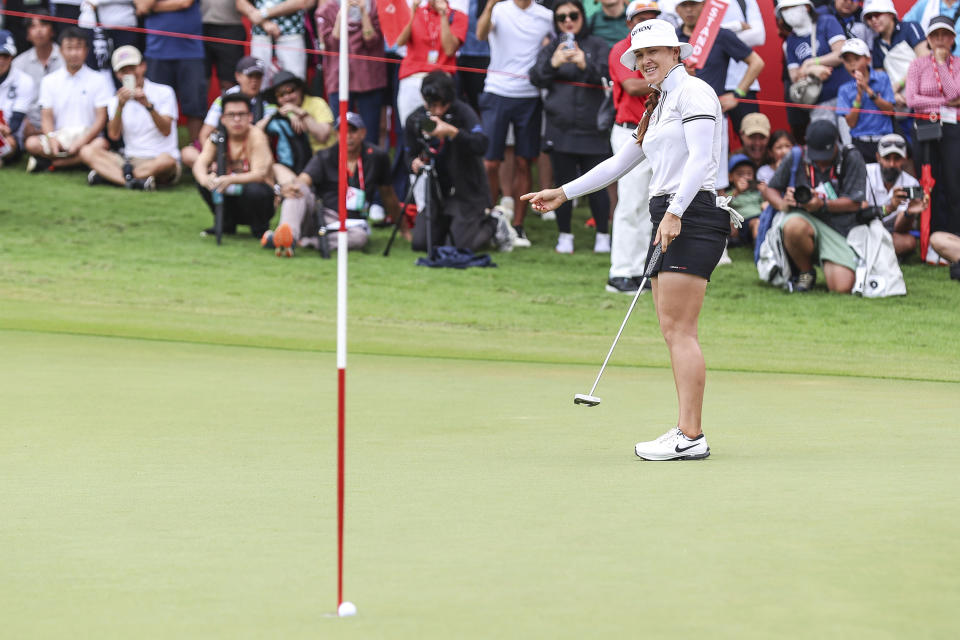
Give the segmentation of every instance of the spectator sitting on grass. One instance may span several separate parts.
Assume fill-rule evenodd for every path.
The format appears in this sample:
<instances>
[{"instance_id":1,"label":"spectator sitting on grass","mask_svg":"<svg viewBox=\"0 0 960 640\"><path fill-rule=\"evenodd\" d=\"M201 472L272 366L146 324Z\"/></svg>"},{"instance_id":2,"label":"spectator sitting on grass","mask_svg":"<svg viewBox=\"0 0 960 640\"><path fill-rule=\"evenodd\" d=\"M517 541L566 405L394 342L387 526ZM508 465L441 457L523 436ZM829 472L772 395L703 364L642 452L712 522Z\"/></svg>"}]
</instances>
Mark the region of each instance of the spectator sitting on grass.
<instances>
[{"instance_id":1,"label":"spectator sitting on grass","mask_svg":"<svg viewBox=\"0 0 960 640\"><path fill-rule=\"evenodd\" d=\"M277 105L279 110L269 121L265 130L270 139L276 161L274 168L276 180L280 183L289 182L302 170L315 152L328 147L337 142L332 129L333 116L329 106L322 98L305 95L305 85L302 79L287 71L281 71L275 75L272 87L264 92L264 102Z\"/></svg>"},{"instance_id":2,"label":"spectator sitting on grass","mask_svg":"<svg viewBox=\"0 0 960 640\"><path fill-rule=\"evenodd\" d=\"M846 71L855 79L841 86L838 91L837 114L844 116L849 127L853 143L860 151L866 162L872 161L876 155L878 141L880 137L893 132L891 116L894 111L895 98L893 89L885 72L871 68L870 52L865 42L855 38L846 41L840 51ZM888 115L851 110L851 108L872 111L883 111L892 114Z\"/></svg>"},{"instance_id":3,"label":"spectator sitting on grass","mask_svg":"<svg viewBox=\"0 0 960 640\"><path fill-rule=\"evenodd\" d=\"M42 110L42 134L29 137L25 142L25 148L31 155L27 165L28 173L81 164L79 149L93 142L106 147L107 143L100 135L107 121L107 105L114 94L114 88L104 76L84 65L88 50L86 34L76 26L68 26L61 32L60 47L66 66L44 77L39 90L39 100Z\"/></svg>"},{"instance_id":4,"label":"spectator sitting on grass","mask_svg":"<svg viewBox=\"0 0 960 640\"><path fill-rule=\"evenodd\" d=\"M215 214L212 192L217 191L223 194L223 233L234 234L238 224L249 225L253 237L262 237L274 213L274 190L271 185L271 168L273 160L266 135L253 125L248 97L238 93L223 95L221 120L226 131L226 156L227 166L224 175L218 175L216 164L217 147L212 140L207 139L192 169L201 196ZM205 229L204 234L213 234L214 228Z\"/></svg>"},{"instance_id":5,"label":"spectator sitting on grass","mask_svg":"<svg viewBox=\"0 0 960 640\"><path fill-rule=\"evenodd\" d=\"M909 199L906 189L912 187L920 187L916 178L903 170L907 155L906 141L899 134L888 134L879 141L874 163L867 164L867 201L869 205L882 208L884 226L892 235L895 252L899 257L903 257L914 251L917 245L917 238L910 233L914 228L919 215L925 207L924 198Z\"/></svg>"},{"instance_id":6,"label":"spectator sitting on grass","mask_svg":"<svg viewBox=\"0 0 960 640\"><path fill-rule=\"evenodd\" d=\"M30 9L34 16L29 19L27 30L27 38L34 46L20 54L13 60L13 68L29 75L34 81L37 92L43 79L46 75L64 67L64 63L59 47L54 41L54 31L52 23L45 19L50 14L44 9ZM24 138L42 132L41 109L39 104L35 99L27 115L28 121L25 126Z\"/></svg>"},{"instance_id":7,"label":"spectator sitting on grass","mask_svg":"<svg viewBox=\"0 0 960 640\"><path fill-rule=\"evenodd\" d=\"M176 124L178 114L177 101L173 88L146 80L146 65L139 50L129 44L114 50L111 61L114 72L122 85L108 105L107 135L111 140L123 142L123 155L95 143L82 148L79 155L91 169L87 177L90 185L111 183L131 189L150 191L155 189L157 183L174 183L179 177L180 171Z\"/></svg>"},{"instance_id":8,"label":"spectator sitting on grass","mask_svg":"<svg viewBox=\"0 0 960 640\"><path fill-rule=\"evenodd\" d=\"M279 223L275 231L268 231L261 237L261 245L266 248L275 248L278 256L293 257L295 245L319 248L318 234L321 224L332 231L338 227L339 144L315 153L301 173L281 185L281 194L284 198ZM368 208L377 189L389 214L395 217L400 216L400 205L391 183L389 155L381 149L365 141L366 127L361 117L352 111L347 116L347 192L346 196L348 249L359 249L366 245L370 231L366 220ZM327 238L330 250L337 248L337 236L334 232Z\"/></svg>"},{"instance_id":9,"label":"spectator sitting on grass","mask_svg":"<svg viewBox=\"0 0 960 640\"><path fill-rule=\"evenodd\" d=\"M812 121L807 130L806 156L796 169L796 187L788 187L793 167L790 161L783 161L767 185L766 198L774 208L786 214L781 224L784 249L798 270L794 291L803 292L812 290L816 280L814 265L818 263L822 266L828 289L840 293L850 293L854 285L858 256L846 241L846 236L854 226L863 222L859 214L866 195L866 170L862 155L852 146L840 147L838 130L833 121L820 119Z\"/></svg>"},{"instance_id":10,"label":"spectator sitting on grass","mask_svg":"<svg viewBox=\"0 0 960 640\"><path fill-rule=\"evenodd\" d=\"M742 215L744 219L744 223L740 229L731 228L731 239L740 241L731 244L751 244L755 239L762 207L763 197L759 190L755 176L755 166L747 155L741 153L733 155L729 162L729 186L725 195L732 196L729 205Z\"/></svg>"},{"instance_id":11,"label":"spectator sitting on grass","mask_svg":"<svg viewBox=\"0 0 960 640\"><path fill-rule=\"evenodd\" d=\"M0 168L6 163L13 163L19 158L22 145L22 136L27 113L36 97L36 88L32 78L26 74L11 67L16 51L14 38L8 31L0 30Z\"/></svg>"},{"instance_id":12,"label":"spectator sitting on grass","mask_svg":"<svg viewBox=\"0 0 960 640\"><path fill-rule=\"evenodd\" d=\"M956 280L960 281L960 236L944 231L935 231L930 236L930 245L938 255L947 260L951 263L949 269L950 278Z\"/></svg>"},{"instance_id":13,"label":"spectator sitting on grass","mask_svg":"<svg viewBox=\"0 0 960 640\"><path fill-rule=\"evenodd\" d=\"M198 155L198 150L207 140L220 123L223 109L222 104L223 96L236 94L240 94L248 99L254 122L259 129L264 130L269 120L276 112L276 106L266 103L261 95L261 89L265 68L262 61L250 56L245 56L237 64L234 76L237 83L215 99L210 106L196 141L181 150L183 164L191 168Z\"/></svg>"}]
</instances>

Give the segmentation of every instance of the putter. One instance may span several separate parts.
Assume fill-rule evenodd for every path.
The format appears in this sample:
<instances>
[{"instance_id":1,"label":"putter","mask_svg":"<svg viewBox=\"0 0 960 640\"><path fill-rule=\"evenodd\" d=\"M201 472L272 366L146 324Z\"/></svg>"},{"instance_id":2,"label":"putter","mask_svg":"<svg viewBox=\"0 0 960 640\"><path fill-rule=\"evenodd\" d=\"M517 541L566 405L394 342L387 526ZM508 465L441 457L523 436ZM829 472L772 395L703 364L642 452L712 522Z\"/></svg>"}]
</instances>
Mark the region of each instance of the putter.
<instances>
[{"instance_id":1,"label":"putter","mask_svg":"<svg viewBox=\"0 0 960 640\"><path fill-rule=\"evenodd\" d=\"M600 405L601 399L593 395L596 389L607 364L619 340L629 318L634 309L638 299L643 291L646 284L652 273L654 266L660 258L661 252L661 244L658 243L655 247L647 266L646 271L637 291L629 307L625 317L600 369L598 374L589 394L576 394L574 400L575 405L584 405L590 407Z\"/></svg>"}]
</instances>

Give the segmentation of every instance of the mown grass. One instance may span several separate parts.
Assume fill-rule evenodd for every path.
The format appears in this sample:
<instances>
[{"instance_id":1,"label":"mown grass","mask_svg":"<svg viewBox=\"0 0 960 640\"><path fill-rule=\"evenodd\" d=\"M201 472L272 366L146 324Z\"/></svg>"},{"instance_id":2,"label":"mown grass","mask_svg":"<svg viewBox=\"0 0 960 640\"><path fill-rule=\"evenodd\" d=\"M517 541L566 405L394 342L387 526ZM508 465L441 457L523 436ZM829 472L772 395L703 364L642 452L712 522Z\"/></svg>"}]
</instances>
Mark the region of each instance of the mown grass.
<instances>
[{"instance_id":1,"label":"mown grass","mask_svg":"<svg viewBox=\"0 0 960 640\"><path fill-rule=\"evenodd\" d=\"M334 348L336 260L322 261L315 252L302 252L293 260L279 260L242 231L219 247L198 235L211 219L188 177L176 188L148 194L85 185L83 171L29 176L14 167L0 171L0 327L321 350ZM494 256L498 269L434 270L414 266L416 255L400 240L388 259L381 256L389 230L377 230L366 252L351 254L349 272L350 347L352 352L583 363L596 362L603 355L630 299L603 291L609 258L591 254L592 233L581 226L587 211L577 210L575 224L579 250L571 257L554 254L555 225L532 219L527 225L534 247ZM701 321L701 337L711 369L843 374L959 381L960 337L956 331L960 289L943 270L912 261L904 266L909 296L875 301L829 294L824 288L808 295L789 295L760 283L747 250L732 250L734 265L717 269L709 289ZM619 364L666 366L666 356L652 315L650 299L645 296L614 360Z\"/></svg>"}]
</instances>

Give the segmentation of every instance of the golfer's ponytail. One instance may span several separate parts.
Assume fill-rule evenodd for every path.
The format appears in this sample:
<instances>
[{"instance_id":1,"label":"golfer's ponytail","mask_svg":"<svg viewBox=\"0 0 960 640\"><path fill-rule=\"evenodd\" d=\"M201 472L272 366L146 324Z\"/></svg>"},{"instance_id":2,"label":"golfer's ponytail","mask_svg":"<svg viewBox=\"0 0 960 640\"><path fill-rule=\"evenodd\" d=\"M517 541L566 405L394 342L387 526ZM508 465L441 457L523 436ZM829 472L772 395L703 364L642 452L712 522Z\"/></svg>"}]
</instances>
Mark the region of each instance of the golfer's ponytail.
<instances>
[{"instance_id":1,"label":"golfer's ponytail","mask_svg":"<svg viewBox=\"0 0 960 640\"><path fill-rule=\"evenodd\" d=\"M646 131L647 131L651 114L656 107L659 101L661 95L660 91L655 90L655 91L648 95L645 105L645 113L638 128L637 134L636 136L638 145L642 145Z\"/></svg>"}]
</instances>

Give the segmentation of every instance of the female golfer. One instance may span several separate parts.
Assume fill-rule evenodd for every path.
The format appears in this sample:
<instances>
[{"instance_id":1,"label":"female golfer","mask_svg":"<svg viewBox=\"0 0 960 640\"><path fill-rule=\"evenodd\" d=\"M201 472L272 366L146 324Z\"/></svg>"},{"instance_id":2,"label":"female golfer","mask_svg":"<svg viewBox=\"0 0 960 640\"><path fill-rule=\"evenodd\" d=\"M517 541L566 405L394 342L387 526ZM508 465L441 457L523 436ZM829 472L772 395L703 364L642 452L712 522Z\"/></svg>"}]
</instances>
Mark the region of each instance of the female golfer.
<instances>
[{"instance_id":1,"label":"female golfer","mask_svg":"<svg viewBox=\"0 0 960 640\"><path fill-rule=\"evenodd\" d=\"M622 55L620 62L632 70L638 69L656 91L647 98L646 113L635 134L638 144L625 146L617 154L574 181L559 187L521 196L542 212L555 209L567 200L593 192L615 182L646 157L652 167L650 213L656 232L653 244L662 243L662 255L652 269L652 293L661 330L669 349L679 404L678 426L655 440L636 444L635 453L644 460L704 459L711 454L700 425L706 368L696 333L707 282L724 249L731 219L738 216L717 199L714 189L719 165L722 120L720 104L711 86L688 74L681 61L692 53L692 46L678 41L673 25L657 18L636 25L631 33L631 48Z\"/></svg>"}]
</instances>

